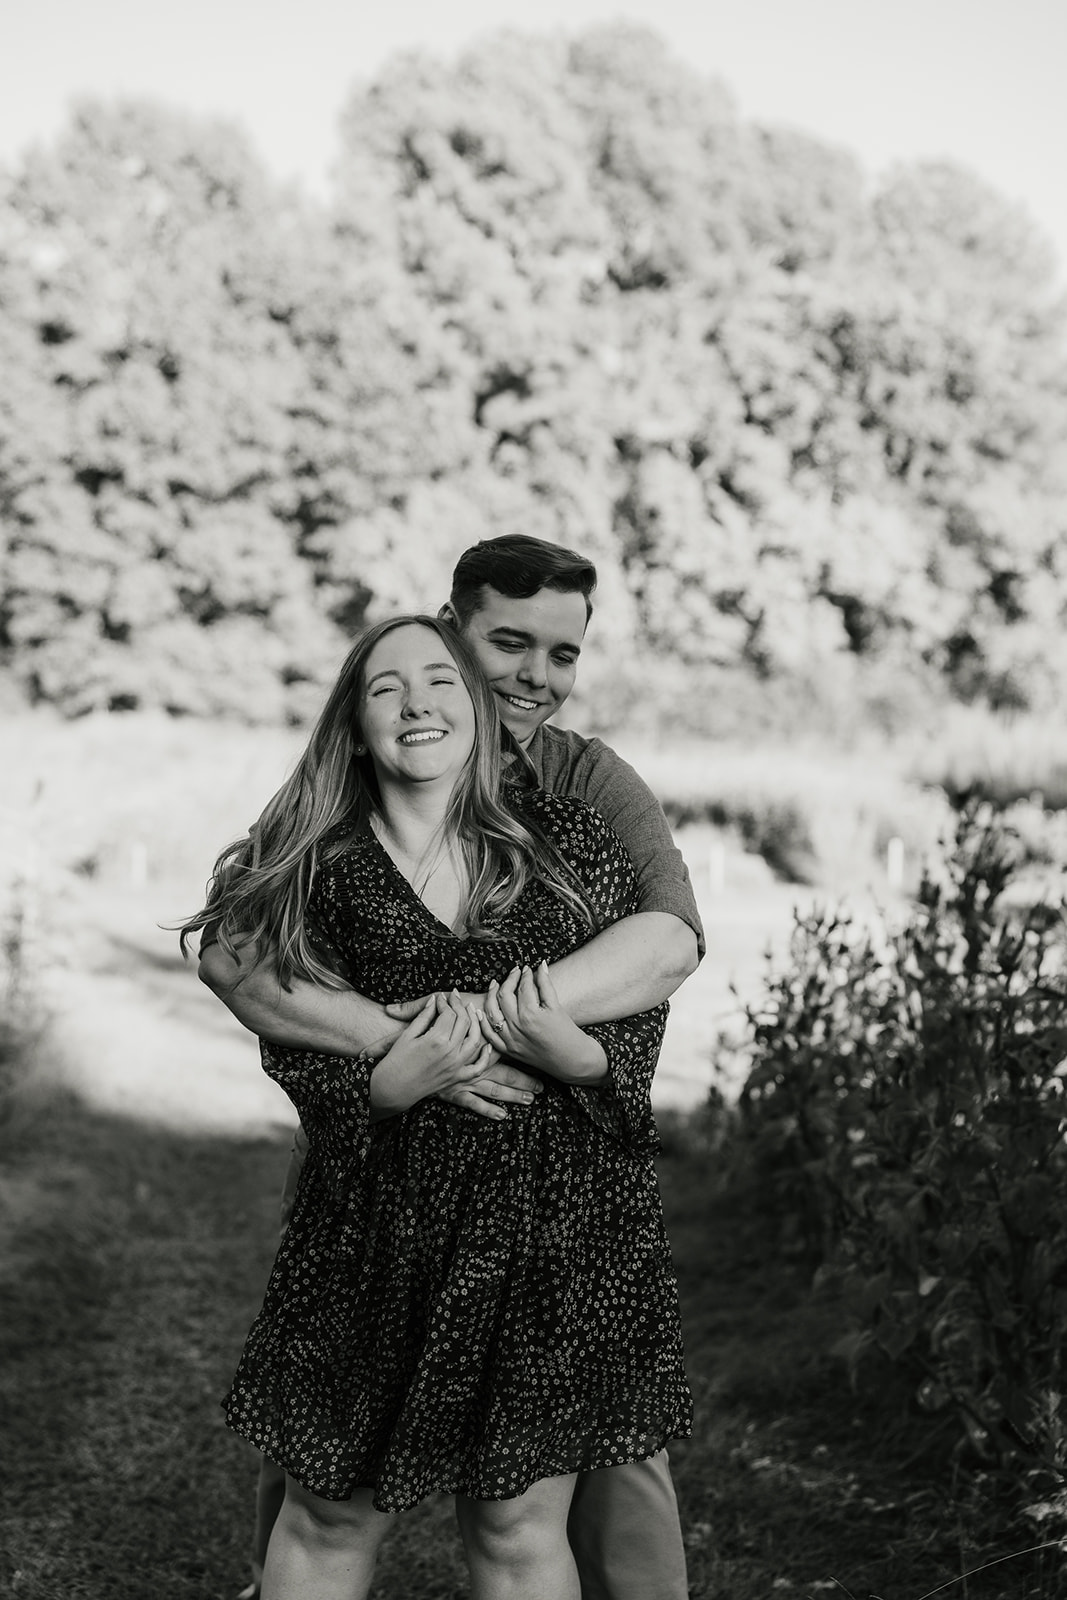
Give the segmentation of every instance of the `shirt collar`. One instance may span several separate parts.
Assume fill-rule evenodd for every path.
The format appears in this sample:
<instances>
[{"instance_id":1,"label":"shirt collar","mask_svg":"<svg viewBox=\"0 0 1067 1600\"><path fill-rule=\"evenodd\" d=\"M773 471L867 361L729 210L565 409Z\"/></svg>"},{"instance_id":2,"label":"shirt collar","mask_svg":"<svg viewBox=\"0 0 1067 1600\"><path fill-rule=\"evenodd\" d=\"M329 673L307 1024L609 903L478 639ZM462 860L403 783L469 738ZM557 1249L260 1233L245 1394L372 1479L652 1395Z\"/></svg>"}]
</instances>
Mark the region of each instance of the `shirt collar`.
<instances>
[{"instance_id":1,"label":"shirt collar","mask_svg":"<svg viewBox=\"0 0 1067 1600\"><path fill-rule=\"evenodd\" d=\"M506 781L521 787L543 787L543 734L540 726L533 736L528 747L524 750L506 728L502 728L502 747L504 755L504 776Z\"/></svg>"}]
</instances>

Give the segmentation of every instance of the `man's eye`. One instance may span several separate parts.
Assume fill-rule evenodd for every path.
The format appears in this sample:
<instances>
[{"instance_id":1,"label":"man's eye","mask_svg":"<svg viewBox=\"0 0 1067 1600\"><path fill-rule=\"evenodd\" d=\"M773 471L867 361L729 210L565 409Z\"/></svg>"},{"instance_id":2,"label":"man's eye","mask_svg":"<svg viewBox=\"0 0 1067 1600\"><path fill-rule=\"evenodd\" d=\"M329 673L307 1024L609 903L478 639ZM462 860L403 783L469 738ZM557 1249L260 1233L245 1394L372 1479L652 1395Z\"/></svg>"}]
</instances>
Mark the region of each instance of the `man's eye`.
<instances>
[{"instance_id":1,"label":"man's eye","mask_svg":"<svg viewBox=\"0 0 1067 1600\"><path fill-rule=\"evenodd\" d=\"M521 652L525 647L520 643L513 641L507 641L499 640L494 642L495 647L501 650L514 653Z\"/></svg>"},{"instance_id":2,"label":"man's eye","mask_svg":"<svg viewBox=\"0 0 1067 1600\"><path fill-rule=\"evenodd\" d=\"M577 658L573 656L565 654L556 654L553 658L556 664L566 667L575 666Z\"/></svg>"}]
</instances>

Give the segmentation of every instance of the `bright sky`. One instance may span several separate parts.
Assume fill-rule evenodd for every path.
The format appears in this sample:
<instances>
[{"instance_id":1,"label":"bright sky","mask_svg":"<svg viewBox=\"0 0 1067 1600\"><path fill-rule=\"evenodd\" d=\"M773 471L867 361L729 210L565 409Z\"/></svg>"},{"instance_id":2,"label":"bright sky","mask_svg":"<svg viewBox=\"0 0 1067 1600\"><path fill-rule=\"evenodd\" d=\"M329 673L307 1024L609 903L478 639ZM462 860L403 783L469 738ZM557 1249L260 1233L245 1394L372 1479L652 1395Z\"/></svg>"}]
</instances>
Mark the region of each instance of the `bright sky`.
<instances>
[{"instance_id":1,"label":"bright sky","mask_svg":"<svg viewBox=\"0 0 1067 1600\"><path fill-rule=\"evenodd\" d=\"M78 93L140 93L197 111L223 113L244 124L269 166L325 190L336 145L336 120L349 88L397 49L421 45L448 56L481 31L502 27L573 30L622 16L652 25L689 66L727 82L745 116L787 123L851 148L872 172L900 159L943 155L966 164L1027 208L1054 244L1067 277L1067 0L637 0L328 0L7 0L0 71L0 161L12 162L29 141L50 138L61 126L69 97Z\"/></svg>"}]
</instances>

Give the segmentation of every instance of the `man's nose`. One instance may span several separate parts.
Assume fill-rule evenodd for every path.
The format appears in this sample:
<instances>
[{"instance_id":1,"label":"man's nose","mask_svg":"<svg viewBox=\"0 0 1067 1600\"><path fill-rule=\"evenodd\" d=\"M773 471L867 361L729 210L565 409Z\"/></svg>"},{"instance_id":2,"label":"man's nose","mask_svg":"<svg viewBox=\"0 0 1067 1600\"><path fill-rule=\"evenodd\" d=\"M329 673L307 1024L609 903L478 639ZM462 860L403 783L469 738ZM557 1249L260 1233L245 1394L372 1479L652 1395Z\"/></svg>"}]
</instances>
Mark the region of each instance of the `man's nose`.
<instances>
[{"instance_id":1,"label":"man's nose","mask_svg":"<svg viewBox=\"0 0 1067 1600\"><path fill-rule=\"evenodd\" d=\"M547 680L547 654L542 651L530 651L524 655L518 675L520 679L534 687L543 687Z\"/></svg>"}]
</instances>

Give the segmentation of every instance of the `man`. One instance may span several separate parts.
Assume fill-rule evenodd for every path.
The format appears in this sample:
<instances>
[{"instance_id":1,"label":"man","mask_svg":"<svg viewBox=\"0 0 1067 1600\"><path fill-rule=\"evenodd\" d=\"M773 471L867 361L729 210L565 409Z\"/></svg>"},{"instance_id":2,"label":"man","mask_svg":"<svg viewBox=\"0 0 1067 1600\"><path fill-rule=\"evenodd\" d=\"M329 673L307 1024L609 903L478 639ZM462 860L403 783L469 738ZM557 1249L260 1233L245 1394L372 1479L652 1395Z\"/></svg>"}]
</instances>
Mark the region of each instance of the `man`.
<instances>
[{"instance_id":1,"label":"man","mask_svg":"<svg viewBox=\"0 0 1067 1600\"><path fill-rule=\"evenodd\" d=\"M702 934L688 874L656 799L633 770L602 742L548 725L572 690L597 578L592 563L567 550L522 535L481 542L464 553L455 569L451 597L438 614L453 624L474 649L495 697L501 720L513 739L531 780L554 792L575 796L597 809L620 837L635 867L640 909L553 966L550 974L563 1007L583 1026L637 1013L664 1002L698 963ZM684 1600L688 1592L679 1522L665 1451L648 1461L579 1475L567 1528L581 1577L583 1600ZM328 990L297 981L284 990L268 958L249 971L210 942L201 949L200 975L248 1029L276 1043L337 1053L383 1052L418 1004L384 1008L350 990ZM497 1118L535 1086L516 1066L500 1061L473 1084L450 1092L447 1099L475 1113ZM281 1475L267 1463L261 1475L253 1565L257 1581L269 1533L285 1490ZM299 1138L285 1193L291 1201L302 1155Z\"/></svg>"}]
</instances>

